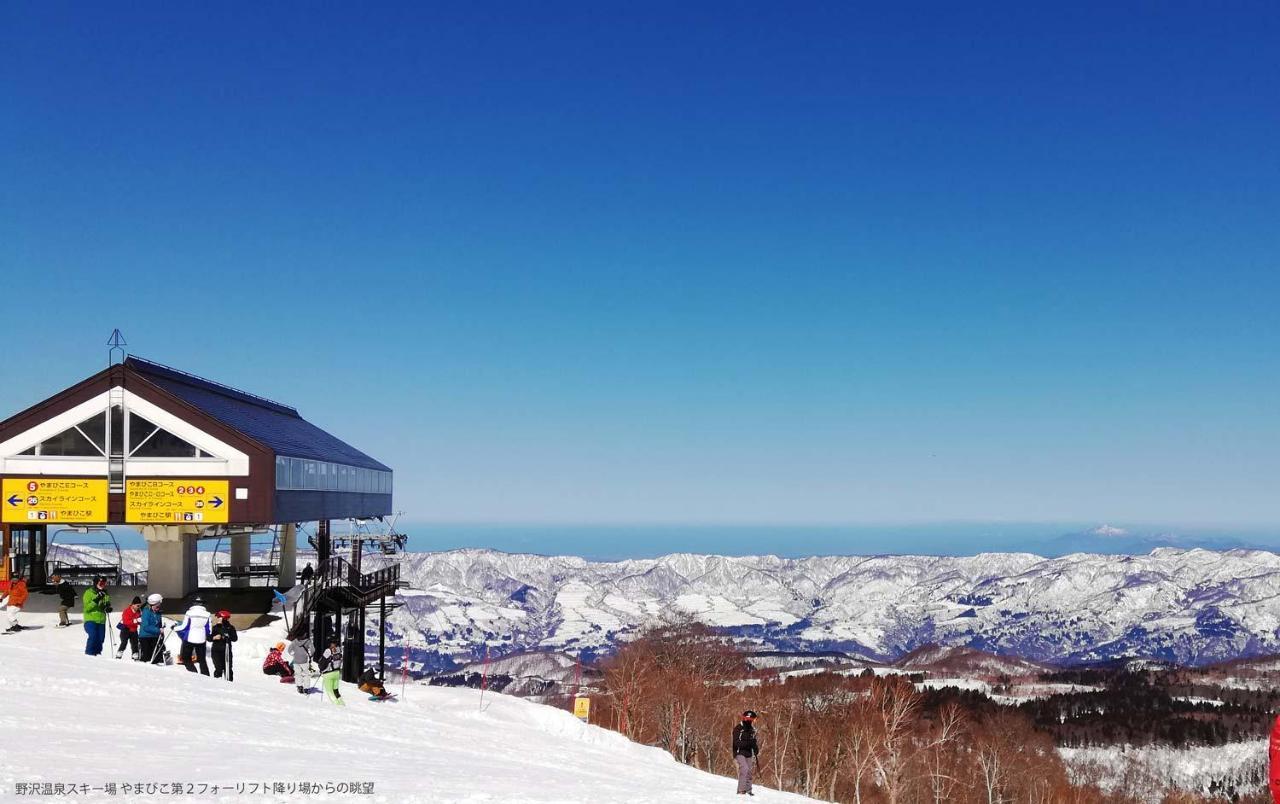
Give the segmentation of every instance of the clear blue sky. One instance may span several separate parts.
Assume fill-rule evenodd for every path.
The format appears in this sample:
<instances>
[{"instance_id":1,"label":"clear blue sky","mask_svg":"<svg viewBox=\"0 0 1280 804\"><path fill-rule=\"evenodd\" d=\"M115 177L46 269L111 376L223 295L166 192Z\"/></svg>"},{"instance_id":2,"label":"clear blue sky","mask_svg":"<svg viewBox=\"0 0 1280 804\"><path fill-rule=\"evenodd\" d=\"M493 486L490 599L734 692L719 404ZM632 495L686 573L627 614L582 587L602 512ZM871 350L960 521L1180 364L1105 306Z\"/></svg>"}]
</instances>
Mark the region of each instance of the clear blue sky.
<instances>
[{"instance_id":1,"label":"clear blue sky","mask_svg":"<svg viewBox=\"0 0 1280 804\"><path fill-rule=\"evenodd\" d=\"M1044 7L938 4L892 10L836 4L473 4L207 6L10 3L0 13L0 275L4 276L0 412L15 412L103 366L111 327L123 329L133 352L282 400L397 469L397 504L412 520L484 523L707 523L1154 522L1173 527L1280 525L1280 7L1270 3Z\"/></svg>"}]
</instances>

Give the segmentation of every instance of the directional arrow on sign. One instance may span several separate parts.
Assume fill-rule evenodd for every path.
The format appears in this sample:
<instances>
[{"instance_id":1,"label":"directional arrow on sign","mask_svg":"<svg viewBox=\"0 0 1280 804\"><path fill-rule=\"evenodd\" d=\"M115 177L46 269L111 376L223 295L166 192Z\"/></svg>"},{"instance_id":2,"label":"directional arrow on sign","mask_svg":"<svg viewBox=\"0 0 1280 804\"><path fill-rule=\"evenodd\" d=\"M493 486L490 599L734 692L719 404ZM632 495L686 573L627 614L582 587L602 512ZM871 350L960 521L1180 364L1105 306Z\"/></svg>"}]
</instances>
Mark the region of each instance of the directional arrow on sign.
<instances>
[{"instance_id":1,"label":"directional arrow on sign","mask_svg":"<svg viewBox=\"0 0 1280 804\"><path fill-rule=\"evenodd\" d=\"M7 502L12 506L18 506L22 499L15 494L8 498Z\"/></svg>"},{"instance_id":2,"label":"directional arrow on sign","mask_svg":"<svg viewBox=\"0 0 1280 804\"><path fill-rule=\"evenodd\" d=\"M210 501L215 509L221 506L224 501L220 497L216 496Z\"/></svg>"}]
</instances>

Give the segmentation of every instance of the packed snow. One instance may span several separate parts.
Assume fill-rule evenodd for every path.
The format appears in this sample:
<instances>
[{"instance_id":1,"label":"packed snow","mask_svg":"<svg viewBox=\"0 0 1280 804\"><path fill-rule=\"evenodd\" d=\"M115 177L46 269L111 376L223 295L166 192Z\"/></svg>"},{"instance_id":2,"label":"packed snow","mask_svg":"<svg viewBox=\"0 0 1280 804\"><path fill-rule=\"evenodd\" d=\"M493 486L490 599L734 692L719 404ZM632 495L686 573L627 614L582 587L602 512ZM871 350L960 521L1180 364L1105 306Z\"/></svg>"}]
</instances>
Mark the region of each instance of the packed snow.
<instances>
[{"instance_id":1,"label":"packed snow","mask_svg":"<svg viewBox=\"0 0 1280 804\"><path fill-rule=\"evenodd\" d=\"M613 732L578 721L568 712L512 697L474 691L409 684L399 701L373 702L351 685L341 685L346 707L337 707L318 695L301 696L294 687L259 672L268 646L281 639L281 625L242 631L234 650L235 683L186 672L181 666L153 666L83 653L85 635L80 625L55 629L56 614L25 614L24 623L38 628L0 638L0 695L6 739L0 758L0 800L14 800L19 784L89 785L91 791L36 797L46 802L167 801L175 798L168 785L183 783L183 801L212 802L360 801L399 804L403 802L705 802L734 797L735 781L679 764L660 749L638 745ZM757 787L758 802L802 802L810 799ZM337 784L373 784L372 794L337 792ZM279 792L250 791L250 785L284 785ZM163 785L153 793L135 791L138 783ZM299 793L301 784L321 786L319 795ZM401 683L389 678L392 692L401 693Z\"/></svg>"}]
</instances>

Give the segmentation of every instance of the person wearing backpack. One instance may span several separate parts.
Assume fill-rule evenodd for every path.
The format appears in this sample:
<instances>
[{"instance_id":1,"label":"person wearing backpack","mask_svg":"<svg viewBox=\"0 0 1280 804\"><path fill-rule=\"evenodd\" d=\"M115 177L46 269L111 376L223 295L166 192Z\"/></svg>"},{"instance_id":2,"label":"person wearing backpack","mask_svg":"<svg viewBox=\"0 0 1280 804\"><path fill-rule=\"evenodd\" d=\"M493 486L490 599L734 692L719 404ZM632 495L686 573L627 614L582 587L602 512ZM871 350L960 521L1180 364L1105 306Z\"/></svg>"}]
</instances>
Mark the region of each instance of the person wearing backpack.
<instances>
[{"instance_id":1,"label":"person wearing backpack","mask_svg":"<svg viewBox=\"0 0 1280 804\"><path fill-rule=\"evenodd\" d=\"M297 689L300 694L306 694L310 691L313 678L313 671L311 666L314 649L310 638L304 634L300 636L290 644L289 651L293 664Z\"/></svg>"},{"instance_id":2,"label":"person wearing backpack","mask_svg":"<svg viewBox=\"0 0 1280 804\"><path fill-rule=\"evenodd\" d=\"M343 661L339 638L335 636L330 638L328 648L321 655L319 662L323 690L327 698L340 706L345 706L340 693L339 686Z\"/></svg>"}]
</instances>

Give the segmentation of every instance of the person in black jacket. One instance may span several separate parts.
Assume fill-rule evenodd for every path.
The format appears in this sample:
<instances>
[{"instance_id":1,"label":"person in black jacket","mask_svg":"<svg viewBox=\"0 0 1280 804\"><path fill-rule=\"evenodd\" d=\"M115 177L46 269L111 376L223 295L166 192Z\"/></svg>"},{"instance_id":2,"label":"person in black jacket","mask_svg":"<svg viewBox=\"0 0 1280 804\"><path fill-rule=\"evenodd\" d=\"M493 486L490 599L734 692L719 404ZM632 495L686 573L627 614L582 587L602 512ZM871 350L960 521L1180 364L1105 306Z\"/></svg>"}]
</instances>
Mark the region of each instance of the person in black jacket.
<instances>
[{"instance_id":1,"label":"person in black jacket","mask_svg":"<svg viewBox=\"0 0 1280 804\"><path fill-rule=\"evenodd\" d=\"M743 713L741 723L733 729L733 756L738 768L738 794L754 795L752 788L752 779L759 751L758 741L753 724L757 714L752 710L748 710Z\"/></svg>"},{"instance_id":2,"label":"person in black jacket","mask_svg":"<svg viewBox=\"0 0 1280 804\"><path fill-rule=\"evenodd\" d=\"M75 606L77 596L73 585L56 572L51 578L53 585L51 592L58 594L60 599L58 611L59 615L59 622L56 627L66 627L70 625L68 614L69 610Z\"/></svg>"},{"instance_id":3,"label":"person in black jacket","mask_svg":"<svg viewBox=\"0 0 1280 804\"><path fill-rule=\"evenodd\" d=\"M214 623L211 627L209 640L211 647L211 656L214 666L213 678L226 677L228 681L233 681L233 650L232 645L238 638L237 632L233 624L229 620L230 614L229 610L220 610L214 616Z\"/></svg>"}]
</instances>

